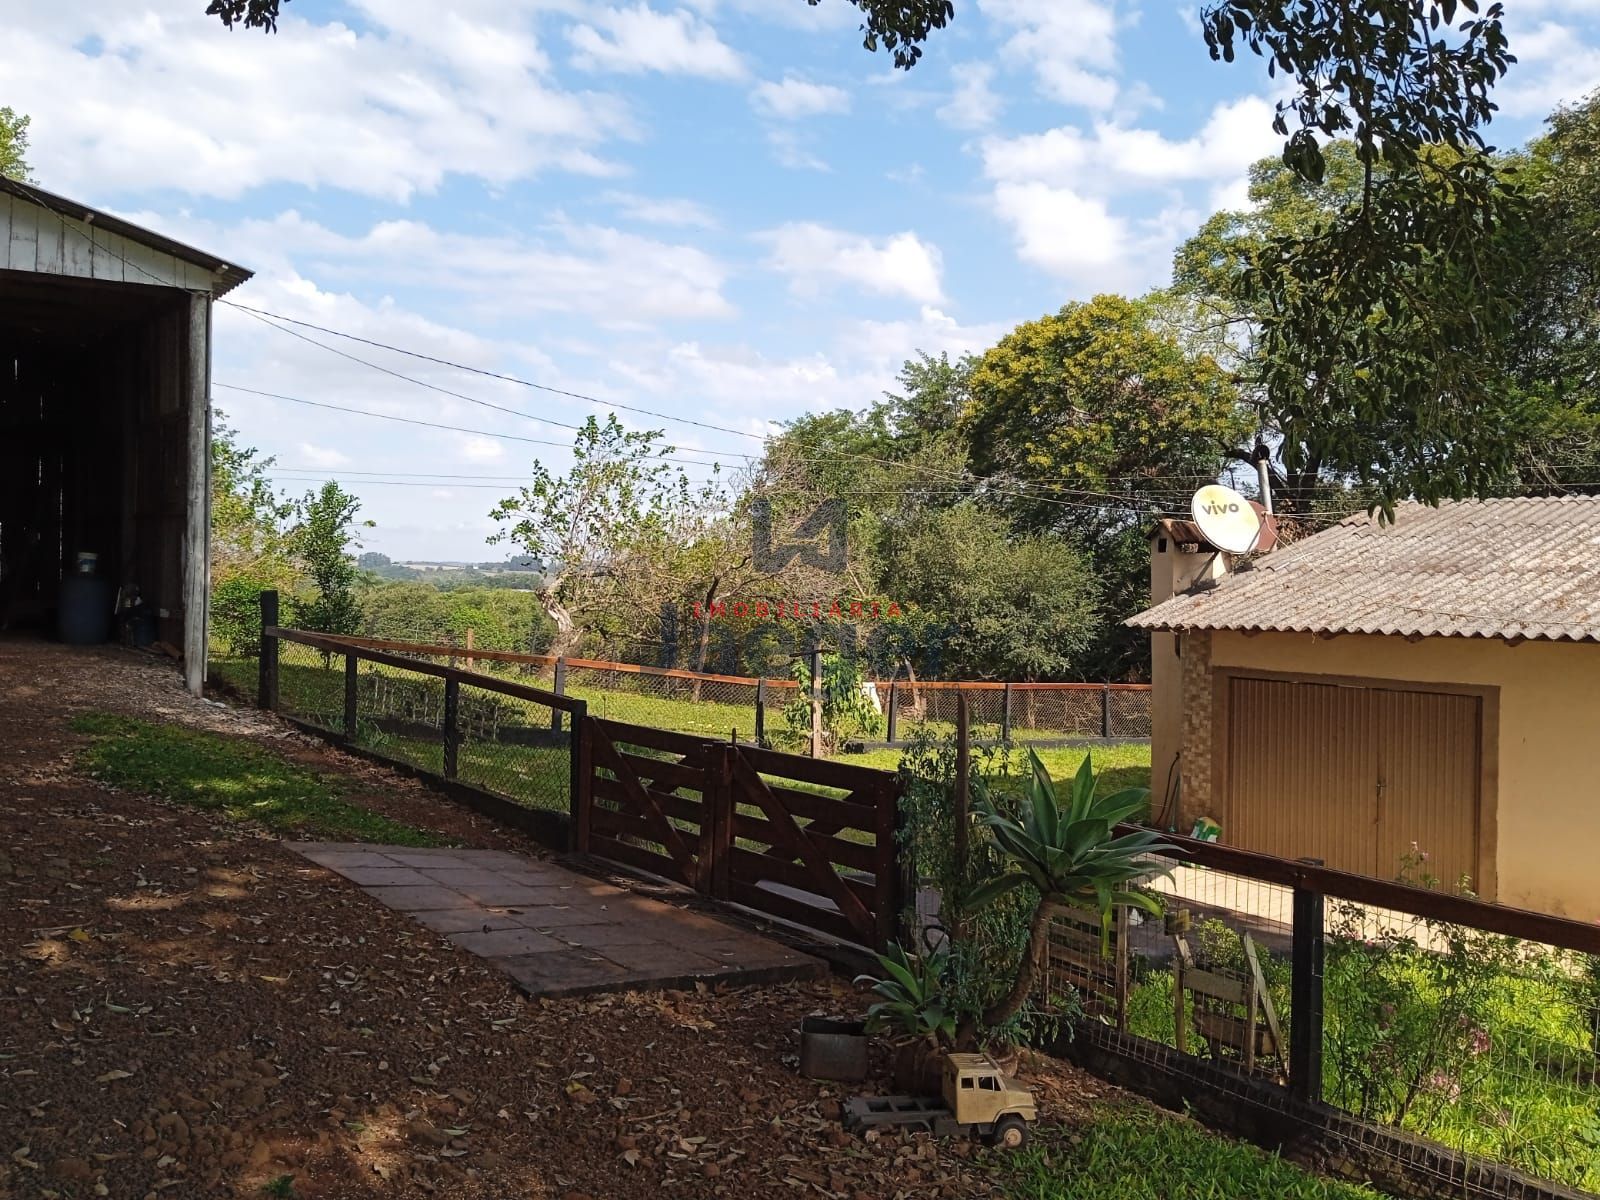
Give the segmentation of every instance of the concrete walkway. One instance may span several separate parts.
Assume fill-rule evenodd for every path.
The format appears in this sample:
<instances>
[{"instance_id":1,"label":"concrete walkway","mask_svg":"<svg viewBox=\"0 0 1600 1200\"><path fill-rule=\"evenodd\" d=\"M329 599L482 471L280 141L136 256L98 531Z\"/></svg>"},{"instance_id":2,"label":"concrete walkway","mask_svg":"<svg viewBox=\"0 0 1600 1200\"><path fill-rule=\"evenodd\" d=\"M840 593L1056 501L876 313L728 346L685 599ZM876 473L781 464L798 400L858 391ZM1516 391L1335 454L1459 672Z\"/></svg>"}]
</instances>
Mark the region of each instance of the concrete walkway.
<instances>
[{"instance_id":1,"label":"concrete walkway","mask_svg":"<svg viewBox=\"0 0 1600 1200\"><path fill-rule=\"evenodd\" d=\"M699 981L739 984L769 983L822 976L826 969L823 962L713 918L637 895L549 862L498 850L422 849L355 844L284 843L313 862L343 876L386 905L407 914L508 974L532 996L565 996L604 991L686 988Z\"/></svg>"}]
</instances>

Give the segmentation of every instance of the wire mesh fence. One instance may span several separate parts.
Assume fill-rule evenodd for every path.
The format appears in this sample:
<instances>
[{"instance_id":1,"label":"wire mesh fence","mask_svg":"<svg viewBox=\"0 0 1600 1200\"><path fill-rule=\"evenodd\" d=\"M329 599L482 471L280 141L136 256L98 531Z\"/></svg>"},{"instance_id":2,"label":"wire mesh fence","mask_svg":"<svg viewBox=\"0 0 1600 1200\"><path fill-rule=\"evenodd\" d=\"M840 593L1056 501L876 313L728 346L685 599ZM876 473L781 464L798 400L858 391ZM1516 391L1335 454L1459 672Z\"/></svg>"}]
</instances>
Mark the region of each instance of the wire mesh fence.
<instances>
[{"instance_id":1,"label":"wire mesh fence","mask_svg":"<svg viewBox=\"0 0 1600 1200\"><path fill-rule=\"evenodd\" d=\"M1405 901L1406 888L1394 889L1393 908L1336 896L1320 897L1312 918L1289 886L1188 862L1162 858L1144 886L1163 901L1165 920L1123 910L1109 956L1085 946L1070 922L1057 922L1047 968L1076 986L1098 1020L1079 1035L1152 1060L1162 1046L1220 1068L1206 1076L1211 1088L1245 1094L1247 1082L1282 1085L1285 1103L1296 1051L1296 1003L1307 1006L1299 1036L1316 1039L1316 1068L1302 1046L1298 1069L1314 1080L1314 1098L1354 1118L1333 1135L1353 1152L1389 1156L1400 1174L1441 1187L1459 1186L1472 1164L1489 1164L1580 1191L1600 1194L1600 956L1438 915L1434 904ZM1295 985L1296 939L1320 937L1320 971ZM1522 1195L1514 1177L1503 1174L1474 1194Z\"/></svg>"}]
</instances>

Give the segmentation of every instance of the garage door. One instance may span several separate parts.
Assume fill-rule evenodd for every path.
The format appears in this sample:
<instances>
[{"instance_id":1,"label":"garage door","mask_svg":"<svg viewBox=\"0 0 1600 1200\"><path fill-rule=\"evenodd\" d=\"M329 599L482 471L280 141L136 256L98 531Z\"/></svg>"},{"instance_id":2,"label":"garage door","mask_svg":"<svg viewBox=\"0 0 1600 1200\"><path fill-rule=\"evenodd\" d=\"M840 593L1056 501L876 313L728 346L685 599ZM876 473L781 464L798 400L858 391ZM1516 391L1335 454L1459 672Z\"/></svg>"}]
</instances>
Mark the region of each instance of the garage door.
<instances>
[{"instance_id":1,"label":"garage door","mask_svg":"<svg viewBox=\"0 0 1600 1200\"><path fill-rule=\"evenodd\" d=\"M1291 858L1317 857L1334 867L1384 878L1397 878L1413 849L1428 856L1422 869L1452 891L1464 879L1476 887L1478 874L1481 698L1465 695L1235 676L1229 678L1224 840L1240 847Z\"/></svg>"}]
</instances>

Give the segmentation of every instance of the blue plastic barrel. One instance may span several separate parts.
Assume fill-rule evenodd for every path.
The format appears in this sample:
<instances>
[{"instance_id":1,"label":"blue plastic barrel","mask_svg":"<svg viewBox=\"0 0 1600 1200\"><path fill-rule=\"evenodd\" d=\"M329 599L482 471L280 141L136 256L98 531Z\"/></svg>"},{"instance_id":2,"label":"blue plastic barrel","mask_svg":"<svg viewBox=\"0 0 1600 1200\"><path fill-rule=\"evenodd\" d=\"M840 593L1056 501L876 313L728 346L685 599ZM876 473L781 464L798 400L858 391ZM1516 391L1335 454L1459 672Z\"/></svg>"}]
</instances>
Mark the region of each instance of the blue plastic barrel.
<instances>
[{"instance_id":1,"label":"blue plastic barrel","mask_svg":"<svg viewBox=\"0 0 1600 1200\"><path fill-rule=\"evenodd\" d=\"M110 639L113 601L109 581L95 576L72 574L64 577L61 582L58 611L58 636L62 642L75 645L102 644Z\"/></svg>"}]
</instances>

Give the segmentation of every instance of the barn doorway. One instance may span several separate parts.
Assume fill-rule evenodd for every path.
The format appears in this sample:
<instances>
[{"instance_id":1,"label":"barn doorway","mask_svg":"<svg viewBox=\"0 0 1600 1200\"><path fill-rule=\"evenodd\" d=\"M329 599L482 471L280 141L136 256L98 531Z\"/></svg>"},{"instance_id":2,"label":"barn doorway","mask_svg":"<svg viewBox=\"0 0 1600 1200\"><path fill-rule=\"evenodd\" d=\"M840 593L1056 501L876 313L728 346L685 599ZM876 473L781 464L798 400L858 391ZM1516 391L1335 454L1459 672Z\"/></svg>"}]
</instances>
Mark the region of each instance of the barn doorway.
<instances>
[{"instance_id":1,"label":"barn doorway","mask_svg":"<svg viewBox=\"0 0 1600 1200\"><path fill-rule=\"evenodd\" d=\"M1443 890L1454 891L1463 884L1482 895L1493 888L1481 870L1484 699L1481 695L1346 682L1225 675L1226 745L1222 773L1226 839L1232 845L1288 858L1315 857L1335 868L1383 878L1432 876Z\"/></svg>"}]
</instances>

